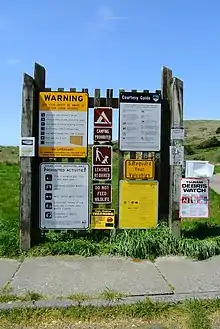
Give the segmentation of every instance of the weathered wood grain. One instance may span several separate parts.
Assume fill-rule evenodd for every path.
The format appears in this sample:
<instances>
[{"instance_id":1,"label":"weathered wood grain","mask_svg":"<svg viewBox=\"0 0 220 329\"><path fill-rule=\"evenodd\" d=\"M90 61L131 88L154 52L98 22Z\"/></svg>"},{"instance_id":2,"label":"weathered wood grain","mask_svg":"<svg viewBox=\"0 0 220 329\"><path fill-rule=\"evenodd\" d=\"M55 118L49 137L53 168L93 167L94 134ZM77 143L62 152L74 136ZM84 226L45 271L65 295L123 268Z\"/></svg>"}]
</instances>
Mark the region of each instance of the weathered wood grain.
<instances>
[{"instance_id":1,"label":"weathered wood grain","mask_svg":"<svg viewBox=\"0 0 220 329\"><path fill-rule=\"evenodd\" d=\"M182 176L182 165L170 165L170 196L169 213L169 217L170 225L175 236L180 237L181 234L180 229L179 208L180 192L180 180ZM183 82L177 78L174 78L170 87L171 105L171 128L183 128ZM178 139L174 139L170 141L172 146L180 147L183 146L183 141Z\"/></svg>"},{"instance_id":2,"label":"weathered wood grain","mask_svg":"<svg viewBox=\"0 0 220 329\"><path fill-rule=\"evenodd\" d=\"M87 136L87 147L88 147L89 137L89 108L88 106L87 121L88 125ZM81 161L83 163L87 163L88 161L88 149L87 150L87 156L86 158L82 158ZM82 92L84 92L88 94L89 96L89 93L88 88L82 88Z\"/></svg>"},{"instance_id":3,"label":"weathered wood grain","mask_svg":"<svg viewBox=\"0 0 220 329\"><path fill-rule=\"evenodd\" d=\"M161 161L160 175L159 190L159 215L161 219L168 220L169 212L169 182L170 182L169 178L170 172L169 157L170 135L170 86L172 82L172 72L169 68L162 66L161 85L161 90L163 99L162 102L161 125L161 154L160 152L161 157L160 161Z\"/></svg>"},{"instance_id":4,"label":"weathered wood grain","mask_svg":"<svg viewBox=\"0 0 220 329\"><path fill-rule=\"evenodd\" d=\"M118 206L117 213L118 211L117 221L118 225L119 223L119 211L120 203L119 205L120 197L119 189L120 185L120 179L121 181L124 177L124 152L119 149L120 131L120 107L119 109L119 114L118 131ZM124 88L119 90L119 96L121 92L125 92Z\"/></svg>"},{"instance_id":5,"label":"weathered wood grain","mask_svg":"<svg viewBox=\"0 0 220 329\"><path fill-rule=\"evenodd\" d=\"M40 202L39 198L40 192L39 194L40 188L40 164L43 159L38 157L38 152L39 130L39 93L45 90L46 71L44 67L37 63L35 63L34 72L35 89L34 96L33 127L33 134L36 138L36 157L32 161L32 205L31 228L31 246L34 246L40 243L41 239L41 232L39 222L39 210L40 212L39 206Z\"/></svg>"},{"instance_id":6,"label":"weathered wood grain","mask_svg":"<svg viewBox=\"0 0 220 329\"><path fill-rule=\"evenodd\" d=\"M113 89L106 89L106 107L112 107L113 91ZM107 204L105 205L105 209L111 209L112 207L112 202L111 204ZM105 142L106 145L112 145L112 142ZM112 180L111 181L107 181L104 183L107 183L112 184ZM113 165L113 157L112 159L112 167ZM112 116L112 122L113 120L113 114ZM112 128L113 126L113 121L112 123ZM113 191L113 187L112 185L112 189ZM112 172L113 174L113 169ZM113 192L112 195L113 197Z\"/></svg>"},{"instance_id":7,"label":"weathered wood grain","mask_svg":"<svg viewBox=\"0 0 220 329\"><path fill-rule=\"evenodd\" d=\"M20 245L21 251L27 251L31 246L31 229L32 207L32 157L21 157L20 160ZM24 73L23 83L22 98L22 107L21 130L21 137L33 137L33 122L34 100L34 81L32 77Z\"/></svg>"}]
</instances>

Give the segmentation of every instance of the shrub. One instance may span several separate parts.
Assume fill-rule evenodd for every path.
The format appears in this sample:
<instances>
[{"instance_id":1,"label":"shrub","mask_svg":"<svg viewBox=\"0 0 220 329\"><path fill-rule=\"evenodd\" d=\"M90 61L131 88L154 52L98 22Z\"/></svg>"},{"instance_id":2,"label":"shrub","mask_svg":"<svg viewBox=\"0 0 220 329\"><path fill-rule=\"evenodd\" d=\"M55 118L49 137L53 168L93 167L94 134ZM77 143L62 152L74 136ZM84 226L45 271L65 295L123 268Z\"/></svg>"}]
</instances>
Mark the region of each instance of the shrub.
<instances>
[{"instance_id":1,"label":"shrub","mask_svg":"<svg viewBox=\"0 0 220 329\"><path fill-rule=\"evenodd\" d=\"M184 146L185 154L186 155L191 155L195 154L194 147L193 149L192 145L186 145Z\"/></svg>"},{"instance_id":2,"label":"shrub","mask_svg":"<svg viewBox=\"0 0 220 329\"><path fill-rule=\"evenodd\" d=\"M114 142L113 145L113 152L117 152L118 150L118 142Z\"/></svg>"},{"instance_id":3,"label":"shrub","mask_svg":"<svg viewBox=\"0 0 220 329\"><path fill-rule=\"evenodd\" d=\"M220 141L215 137L217 136L214 136L210 138L201 142L197 147L201 149L209 148L213 147L217 147L220 146Z\"/></svg>"},{"instance_id":4,"label":"shrub","mask_svg":"<svg viewBox=\"0 0 220 329\"><path fill-rule=\"evenodd\" d=\"M220 153L217 153L214 158L214 160L216 163L220 163Z\"/></svg>"},{"instance_id":5,"label":"shrub","mask_svg":"<svg viewBox=\"0 0 220 329\"><path fill-rule=\"evenodd\" d=\"M205 161L206 159L204 155L197 155L193 157L193 160Z\"/></svg>"},{"instance_id":6,"label":"shrub","mask_svg":"<svg viewBox=\"0 0 220 329\"><path fill-rule=\"evenodd\" d=\"M216 130L216 134L220 134L220 128L219 126Z\"/></svg>"}]
</instances>

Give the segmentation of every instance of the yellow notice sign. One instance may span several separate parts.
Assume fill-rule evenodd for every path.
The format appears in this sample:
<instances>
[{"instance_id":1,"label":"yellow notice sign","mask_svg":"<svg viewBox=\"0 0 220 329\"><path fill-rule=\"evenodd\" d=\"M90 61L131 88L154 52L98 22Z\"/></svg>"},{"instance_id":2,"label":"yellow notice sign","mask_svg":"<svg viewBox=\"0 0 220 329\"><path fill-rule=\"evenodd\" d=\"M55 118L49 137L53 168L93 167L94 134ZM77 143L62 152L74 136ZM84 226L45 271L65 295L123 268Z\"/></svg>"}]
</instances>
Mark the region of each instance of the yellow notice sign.
<instances>
[{"instance_id":1,"label":"yellow notice sign","mask_svg":"<svg viewBox=\"0 0 220 329\"><path fill-rule=\"evenodd\" d=\"M158 219L158 181L132 181L120 180L119 201L119 227L125 229L142 229L153 228L157 225Z\"/></svg>"},{"instance_id":2,"label":"yellow notice sign","mask_svg":"<svg viewBox=\"0 0 220 329\"><path fill-rule=\"evenodd\" d=\"M91 224L91 228L94 229L114 229L115 221L115 210L113 209L94 209L93 211L92 209Z\"/></svg>"},{"instance_id":3,"label":"yellow notice sign","mask_svg":"<svg viewBox=\"0 0 220 329\"><path fill-rule=\"evenodd\" d=\"M39 136L38 153L39 157L54 158L52 157L83 158L87 157L88 147L88 94L80 92L41 92L39 102Z\"/></svg>"},{"instance_id":4,"label":"yellow notice sign","mask_svg":"<svg viewBox=\"0 0 220 329\"><path fill-rule=\"evenodd\" d=\"M60 92L56 91L58 92L40 92L40 97L39 104L40 110L48 111L55 110L59 110L57 111L64 110L68 110L87 111L88 109L88 95L87 93L79 92Z\"/></svg>"},{"instance_id":5,"label":"yellow notice sign","mask_svg":"<svg viewBox=\"0 0 220 329\"><path fill-rule=\"evenodd\" d=\"M155 171L155 162L152 160L141 159L139 160L134 160L128 159L130 160L125 160L125 178L130 179L154 179Z\"/></svg>"}]
</instances>

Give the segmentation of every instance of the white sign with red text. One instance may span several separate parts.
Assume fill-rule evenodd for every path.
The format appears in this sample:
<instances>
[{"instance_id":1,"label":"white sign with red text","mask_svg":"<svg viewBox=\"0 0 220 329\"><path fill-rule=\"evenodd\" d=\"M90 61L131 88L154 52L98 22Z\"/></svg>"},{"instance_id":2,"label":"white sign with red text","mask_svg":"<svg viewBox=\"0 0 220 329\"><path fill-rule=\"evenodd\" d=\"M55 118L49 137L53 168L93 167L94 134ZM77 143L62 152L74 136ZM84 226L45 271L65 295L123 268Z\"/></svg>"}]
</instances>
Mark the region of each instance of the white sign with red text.
<instances>
[{"instance_id":1,"label":"white sign with red text","mask_svg":"<svg viewBox=\"0 0 220 329\"><path fill-rule=\"evenodd\" d=\"M197 178L199 179L191 178L182 178L180 184L180 210L179 218L209 218L209 180L206 178Z\"/></svg>"}]
</instances>

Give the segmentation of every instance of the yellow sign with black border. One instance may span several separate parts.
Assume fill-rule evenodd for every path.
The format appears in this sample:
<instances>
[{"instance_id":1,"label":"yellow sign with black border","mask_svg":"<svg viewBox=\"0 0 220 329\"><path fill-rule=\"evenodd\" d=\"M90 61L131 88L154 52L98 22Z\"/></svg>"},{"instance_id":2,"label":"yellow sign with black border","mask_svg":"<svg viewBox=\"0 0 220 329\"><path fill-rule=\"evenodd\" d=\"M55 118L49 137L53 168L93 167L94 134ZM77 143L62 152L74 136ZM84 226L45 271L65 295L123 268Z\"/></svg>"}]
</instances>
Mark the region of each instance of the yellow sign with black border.
<instances>
[{"instance_id":1,"label":"yellow sign with black border","mask_svg":"<svg viewBox=\"0 0 220 329\"><path fill-rule=\"evenodd\" d=\"M134 180L121 180L119 187L119 228L124 229L144 229L155 228L157 224L158 220L158 182L151 180L140 181Z\"/></svg>"},{"instance_id":2,"label":"yellow sign with black border","mask_svg":"<svg viewBox=\"0 0 220 329\"><path fill-rule=\"evenodd\" d=\"M40 92L39 99L39 132L38 153L39 157L46 157L51 158L55 157L74 158L83 158L87 157L88 149L88 102L89 98L88 93L82 92L64 92L55 91L51 92Z\"/></svg>"},{"instance_id":3,"label":"yellow sign with black border","mask_svg":"<svg viewBox=\"0 0 220 329\"><path fill-rule=\"evenodd\" d=\"M125 160L124 173L125 178L128 179L132 179L149 180L154 179L155 175L155 161L146 159L137 159L139 160L133 159L128 159L130 160Z\"/></svg>"},{"instance_id":4,"label":"yellow sign with black border","mask_svg":"<svg viewBox=\"0 0 220 329\"><path fill-rule=\"evenodd\" d=\"M114 229L115 225L115 210L113 209L94 209L92 210L91 223L91 228L94 229Z\"/></svg>"},{"instance_id":5,"label":"yellow sign with black border","mask_svg":"<svg viewBox=\"0 0 220 329\"><path fill-rule=\"evenodd\" d=\"M64 92L54 91L52 92L40 92L39 105L40 110L45 111L66 111L71 111L71 110L87 112L88 110L88 94L84 92Z\"/></svg>"}]
</instances>

